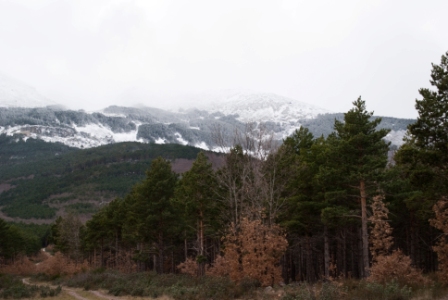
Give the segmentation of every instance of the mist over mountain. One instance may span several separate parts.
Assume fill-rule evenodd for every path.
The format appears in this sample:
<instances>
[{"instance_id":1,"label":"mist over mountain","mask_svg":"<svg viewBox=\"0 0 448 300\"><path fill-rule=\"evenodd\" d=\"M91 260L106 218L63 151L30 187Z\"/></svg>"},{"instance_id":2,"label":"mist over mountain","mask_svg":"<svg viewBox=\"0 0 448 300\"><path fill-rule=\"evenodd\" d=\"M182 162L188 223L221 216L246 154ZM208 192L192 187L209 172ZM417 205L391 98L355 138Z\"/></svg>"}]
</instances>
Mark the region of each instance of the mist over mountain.
<instances>
[{"instance_id":1,"label":"mist over mountain","mask_svg":"<svg viewBox=\"0 0 448 300\"><path fill-rule=\"evenodd\" d=\"M55 105L57 103L45 97L38 93L36 89L20 81L10 77L4 74L0 73L0 107L43 107Z\"/></svg>"},{"instance_id":2,"label":"mist over mountain","mask_svg":"<svg viewBox=\"0 0 448 300\"><path fill-rule=\"evenodd\" d=\"M343 113L334 113L319 107L275 94L233 90L187 96L184 109L161 109L142 105L131 107L114 105L95 112L65 109L40 94L33 88L25 84L0 74L0 133L26 140L30 138L39 139L49 142L59 142L68 146L80 148L89 148L119 142L135 142L164 144L173 143L193 146L207 150L218 151L224 146L229 147L234 143L236 132L245 132L249 123L252 130L258 131L262 130L273 135L276 140L280 141L290 135L302 126L307 126L315 136L327 135L333 131L334 119L342 119ZM379 126L392 129L387 139L397 146L401 145L408 124L415 120L386 117Z\"/></svg>"}]
</instances>

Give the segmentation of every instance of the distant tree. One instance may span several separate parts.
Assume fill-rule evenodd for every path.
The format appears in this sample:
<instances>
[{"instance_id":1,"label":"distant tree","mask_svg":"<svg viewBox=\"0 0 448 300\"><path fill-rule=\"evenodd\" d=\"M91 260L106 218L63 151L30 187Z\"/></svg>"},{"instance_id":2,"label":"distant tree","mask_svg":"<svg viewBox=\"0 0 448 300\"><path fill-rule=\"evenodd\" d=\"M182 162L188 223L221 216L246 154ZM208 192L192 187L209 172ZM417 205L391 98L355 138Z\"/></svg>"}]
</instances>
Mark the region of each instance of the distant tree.
<instances>
[{"instance_id":1,"label":"distant tree","mask_svg":"<svg viewBox=\"0 0 448 300\"><path fill-rule=\"evenodd\" d=\"M25 253L26 249L26 241L21 231L16 226L10 225L1 219L0 220L0 265L2 257L5 261L14 261L19 254Z\"/></svg>"},{"instance_id":2,"label":"distant tree","mask_svg":"<svg viewBox=\"0 0 448 300\"><path fill-rule=\"evenodd\" d=\"M75 264L78 264L78 262L82 261L82 254L81 250L82 242L81 238L83 225L77 214L69 213L62 218L58 220L56 227L57 232L56 243L56 249L58 249L62 252L69 255L75 260Z\"/></svg>"}]
</instances>

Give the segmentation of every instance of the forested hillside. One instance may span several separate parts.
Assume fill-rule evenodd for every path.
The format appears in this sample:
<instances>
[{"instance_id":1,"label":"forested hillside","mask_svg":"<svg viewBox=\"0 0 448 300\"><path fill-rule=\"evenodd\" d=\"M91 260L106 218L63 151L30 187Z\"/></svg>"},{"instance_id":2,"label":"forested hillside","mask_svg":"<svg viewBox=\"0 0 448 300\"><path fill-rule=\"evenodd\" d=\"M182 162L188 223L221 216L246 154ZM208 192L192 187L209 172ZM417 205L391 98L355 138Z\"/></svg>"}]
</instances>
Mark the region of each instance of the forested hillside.
<instances>
[{"instance_id":1,"label":"forested hillside","mask_svg":"<svg viewBox=\"0 0 448 300\"><path fill-rule=\"evenodd\" d=\"M62 214L69 211L90 215L97 210L99 206L112 200L116 197L124 196L136 182L142 179L152 160L160 155L173 162L180 159L193 160L199 151L197 148L173 144L167 145L132 143L113 144L85 150L68 147L59 143L47 143L40 140L30 139L25 141L19 138L0 135L0 182L2 189L0 195L0 206L3 213L8 217L24 219L40 219L49 220L54 219L57 213Z\"/></svg>"}]
</instances>

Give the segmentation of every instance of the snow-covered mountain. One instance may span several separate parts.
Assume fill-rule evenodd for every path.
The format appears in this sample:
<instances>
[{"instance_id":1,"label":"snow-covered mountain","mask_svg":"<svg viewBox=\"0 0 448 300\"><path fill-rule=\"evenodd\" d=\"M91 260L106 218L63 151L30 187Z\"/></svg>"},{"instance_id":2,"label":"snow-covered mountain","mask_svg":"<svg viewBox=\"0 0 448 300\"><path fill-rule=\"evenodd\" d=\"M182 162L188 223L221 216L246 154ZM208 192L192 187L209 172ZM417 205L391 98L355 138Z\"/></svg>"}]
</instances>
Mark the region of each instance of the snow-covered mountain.
<instances>
[{"instance_id":1,"label":"snow-covered mountain","mask_svg":"<svg viewBox=\"0 0 448 300\"><path fill-rule=\"evenodd\" d=\"M0 107L43 107L47 106L56 105L55 102L45 97L38 93L36 89L24 83L19 81L0 73Z\"/></svg>"},{"instance_id":2,"label":"snow-covered mountain","mask_svg":"<svg viewBox=\"0 0 448 300\"><path fill-rule=\"evenodd\" d=\"M335 118L341 118L342 114L330 114L327 110L275 94L246 92L235 92L203 95L196 99L197 108L191 107L183 110L171 111L142 106L138 107L127 107L111 106L99 112L91 112L67 110L53 106L53 102L38 94L37 90L3 75L0 79L0 133L24 139L35 138L51 142L59 142L73 147L86 148L126 141L134 141L150 143L175 143L194 146L208 150L215 150L230 146L235 142L235 132L244 132L247 128L246 124L251 123L251 129L257 131L262 123L264 130L273 134L275 139L282 140L304 125L316 136L325 135L331 133ZM388 120L388 124L392 130L387 139L400 146L406 127L412 120L400 121Z\"/></svg>"},{"instance_id":3,"label":"snow-covered mountain","mask_svg":"<svg viewBox=\"0 0 448 300\"><path fill-rule=\"evenodd\" d=\"M294 123L299 120L315 118L319 114L332 113L325 109L292 99L275 94L269 93L252 93L242 92L234 94L215 103L211 104L207 104L200 108L204 109L211 113L215 112L219 112L225 115L236 115L238 120L244 122L272 122L282 124L289 124Z\"/></svg>"}]
</instances>

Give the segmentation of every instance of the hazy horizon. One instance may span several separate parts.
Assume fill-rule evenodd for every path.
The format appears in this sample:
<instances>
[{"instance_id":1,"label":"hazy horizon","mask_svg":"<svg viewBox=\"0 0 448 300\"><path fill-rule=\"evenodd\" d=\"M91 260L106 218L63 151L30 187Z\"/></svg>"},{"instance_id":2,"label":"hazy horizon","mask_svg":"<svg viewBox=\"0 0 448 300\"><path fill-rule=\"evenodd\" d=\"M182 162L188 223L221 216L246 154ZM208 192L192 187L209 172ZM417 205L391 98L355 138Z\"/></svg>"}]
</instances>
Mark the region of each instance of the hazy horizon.
<instances>
[{"instance_id":1,"label":"hazy horizon","mask_svg":"<svg viewBox=\"0 0 448 300\"><path fill-rule=\"evenodd\" d=\"M257 93L273 93L336 112L347 112L359 95L366 101L368 110L378 115L405 118L416 118L415 99L419 98L418 89L429 86L431 63L440 64L440 58L448 49L448 18L444 15L448 6L444 0L418 1L353 0L333 1L234 1L218 2L202 0L183 1L117 0L78 1L72 0L0 0L0 72L35 88L41 94L57 103L73 108L96 109L112 105L133 105L139 103L149 106L160 107L190 105L196 100L194 96L226 90L250 90Z\"/></svg>"}]
</instances>

